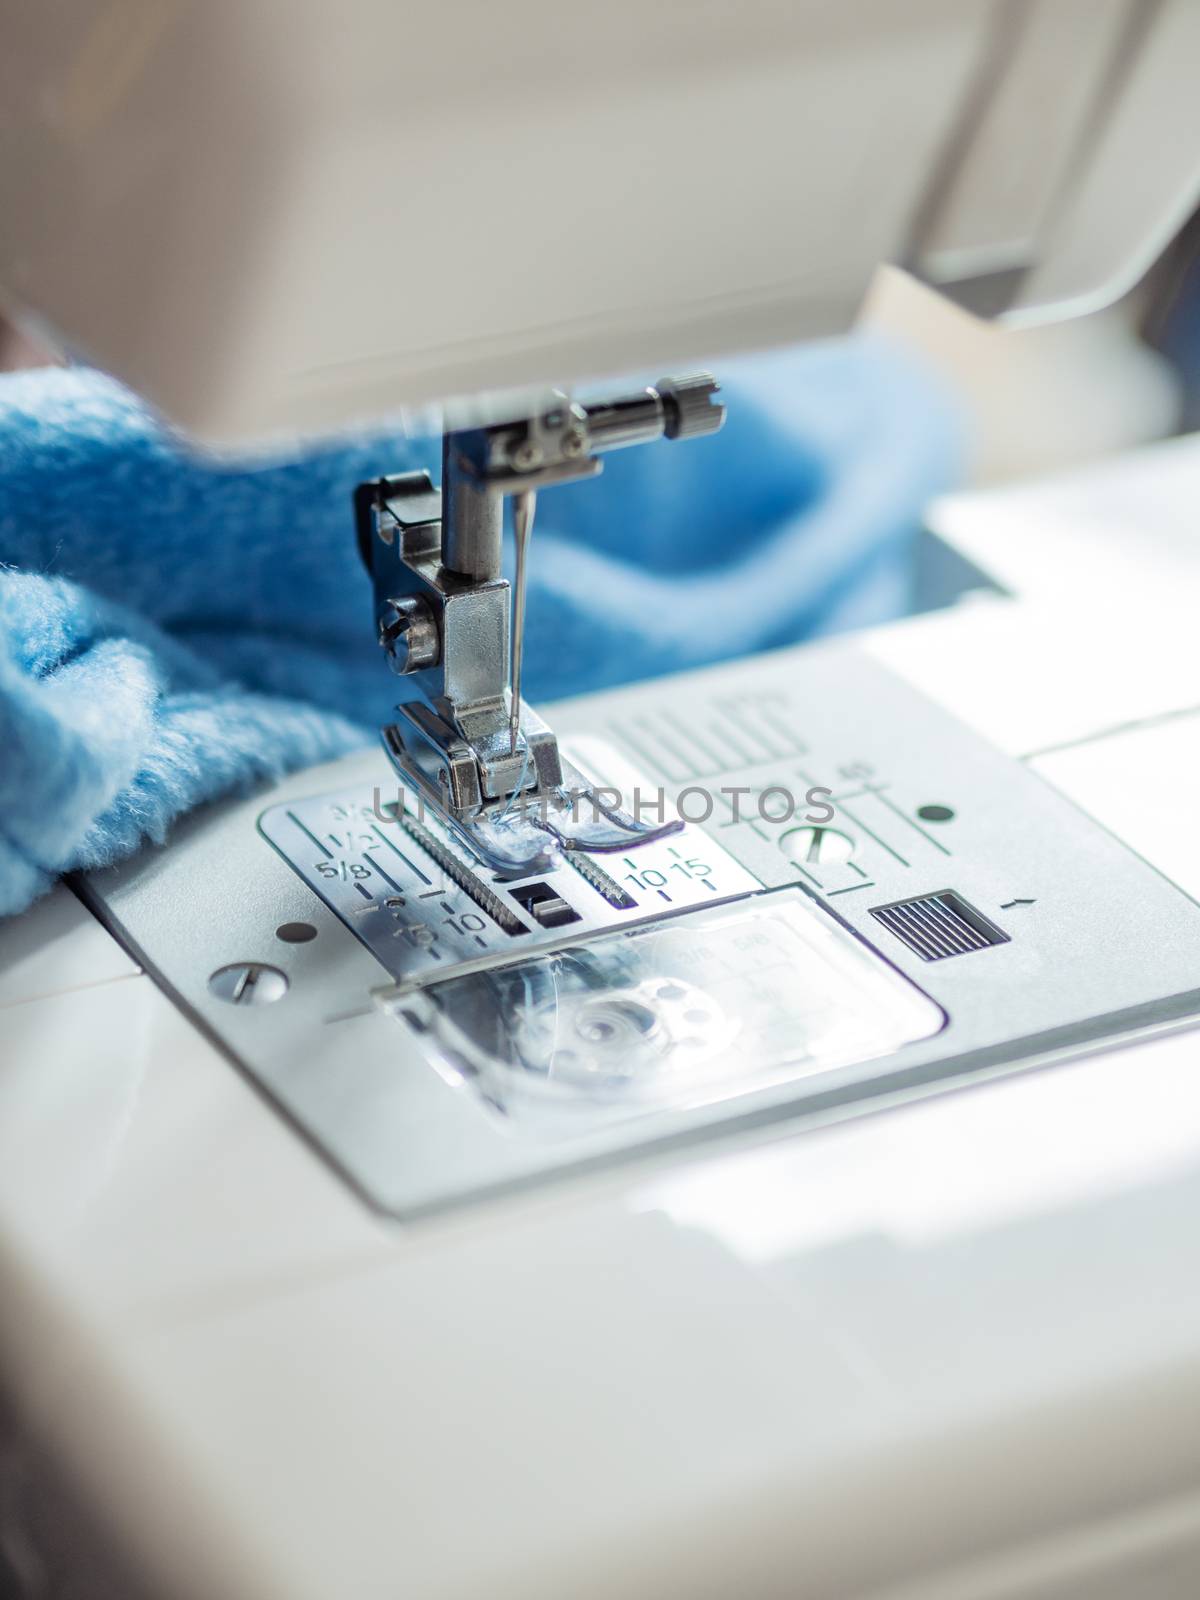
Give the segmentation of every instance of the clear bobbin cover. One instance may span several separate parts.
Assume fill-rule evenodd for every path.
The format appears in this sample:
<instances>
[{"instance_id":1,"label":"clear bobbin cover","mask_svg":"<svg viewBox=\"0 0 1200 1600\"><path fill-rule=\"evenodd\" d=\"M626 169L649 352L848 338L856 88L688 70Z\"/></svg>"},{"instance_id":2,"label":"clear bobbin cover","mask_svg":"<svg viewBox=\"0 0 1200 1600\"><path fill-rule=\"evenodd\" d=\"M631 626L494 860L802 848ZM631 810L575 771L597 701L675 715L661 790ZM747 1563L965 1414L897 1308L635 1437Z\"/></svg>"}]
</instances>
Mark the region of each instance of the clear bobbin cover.
<instances>
[{"instance_id":1,"label":"clear bobbin cover","mask_svg":"<svg viewBox=\"0 0 1200 1600\"><path fill-rule=\"evenodd\" d=\"M548 1132L580 1130L595 1121L699 1104L880 1057L937 1032L945 1020L939 1008L858 939L822 912L800 891L784 890L563 946L518 960L422 984L385 1002L417 1029L441 1070L460 1083L473 1085L494 1110Z\"/></svg>"}]
</instances>

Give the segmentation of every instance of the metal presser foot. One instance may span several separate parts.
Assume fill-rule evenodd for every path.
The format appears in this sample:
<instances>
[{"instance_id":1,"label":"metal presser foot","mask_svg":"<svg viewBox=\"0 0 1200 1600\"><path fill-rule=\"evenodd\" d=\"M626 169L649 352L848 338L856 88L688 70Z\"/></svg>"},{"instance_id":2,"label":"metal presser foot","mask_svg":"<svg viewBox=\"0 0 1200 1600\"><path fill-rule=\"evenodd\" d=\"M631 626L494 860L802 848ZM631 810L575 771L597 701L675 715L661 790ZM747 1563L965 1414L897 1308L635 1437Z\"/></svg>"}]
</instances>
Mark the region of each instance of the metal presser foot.
<instances>
[{"instance_id":1,"label":"metal presser foot","mask_svg":"<svg viewBox=\"0 0 1200 1600\"><path fill-rule=\"evenodd\" d=\"M512 879L553 870L563 851L622 851L680 829L679 821L652 826L620 808L561 756L554 733L520 697L527 559L538 490L594 476L601 471L600 452L664 437L671 440L711 434L722 426L725 414L714 379L704 374L670 380L612 400L584 406L556 390L537 413L519 420L460 429L444 434L441 491L423 470L361 484L354 494L358 544L372 578L380 642L394 671L412 677L421 697L397 707L397 721L383 729L384 745L399 776L462 844L490 870ZM517 559L514 595L501 572L504 497L513 496Z\"/></svg>"}]
</instances>

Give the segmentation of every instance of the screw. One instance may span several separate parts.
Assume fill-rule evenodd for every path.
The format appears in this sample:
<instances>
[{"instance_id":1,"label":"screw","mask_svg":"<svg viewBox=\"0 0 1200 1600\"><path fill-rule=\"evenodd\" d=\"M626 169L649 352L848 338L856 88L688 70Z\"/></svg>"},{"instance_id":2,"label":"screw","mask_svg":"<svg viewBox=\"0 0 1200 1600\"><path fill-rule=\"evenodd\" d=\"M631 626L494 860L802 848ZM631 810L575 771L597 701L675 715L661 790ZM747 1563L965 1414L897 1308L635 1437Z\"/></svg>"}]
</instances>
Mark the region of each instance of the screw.
<instances>
[{"instance_id":1,"label":"screw","mask_svg":"<svg viewBox=\"0 0 1200 1600\"><path fill-rule=\"evenodd\" d=\"M395 673L404 674L436 665L440 652L437 627L428 604L420 597L405 597L384 602L379 615L379 640Z\"/></svg>"},{"instance_id":2,"label":"screw","mask_svg":"<svg viewBox=\"0 0 1200 1600\"><path fill-rule=\"evenodd\" d=\"M806 825L786 830L778 840L779 848L794 861L802 861L809 864L841 864L851 859L855 851L855 841L848 835L834 828L817 825Z\"/></svg>"},{"instance_id":3,"label":"screw","mask_svg":"<svg viewBox=\"0 0 1200 1600\"><path fill-rule=\"evenodd\" d=\"M281 999L287 991L289 984L286 974L277 968L259 962L237 962L213 971L208 983L209 991L216 997L236 1005L251 1005L268 1003Z\"/></svg>"},{"instance_id":4,"label":"screw","mask_svg":"<svg viewBox=\"0 0 1200 1600\"><path fill-rule=\"evenodd\" d=\"M543 457L540 447L531 440L525 440L513 447L510 453L510 461L515 468L520 471L530 471L541 464Z\"/></svg>"}]
</instances>

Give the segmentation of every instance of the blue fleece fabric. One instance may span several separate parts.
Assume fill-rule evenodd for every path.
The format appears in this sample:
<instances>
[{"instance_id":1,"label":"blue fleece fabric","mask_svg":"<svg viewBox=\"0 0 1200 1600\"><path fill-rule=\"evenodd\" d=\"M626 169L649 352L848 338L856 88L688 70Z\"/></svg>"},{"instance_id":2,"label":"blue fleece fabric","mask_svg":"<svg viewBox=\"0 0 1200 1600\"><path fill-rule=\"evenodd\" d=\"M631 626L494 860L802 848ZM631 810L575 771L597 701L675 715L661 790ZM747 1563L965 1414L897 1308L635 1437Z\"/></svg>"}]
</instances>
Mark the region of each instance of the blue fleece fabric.
<instances>
[{"instance_id":1,"label":"blue fleece fabric","mask_svg":"<svg viewBox=\"0 0 1200 1600\"><path fill-rule=\"evenodd\" d=\"M369 742L406 686L389 673L373 636L370 588L355 548L349 497L357 481L436 462L438 443L375 434L290 460L230 468L190 456L121 385L92 371L55 369L0 377L0 916L20 910L64 871L106 865L165 835L173 818L194 805ZM531 563L525 683L533 701L682 669L901 613L907 601L911 546L924 500L953 479L960 444L954 409L931 377L895 348L861 338L747 363L726 387L728 422L720 436L692 444L647 446L610 456L599 480L541 495Z\"/></svg>"}]
</instances>

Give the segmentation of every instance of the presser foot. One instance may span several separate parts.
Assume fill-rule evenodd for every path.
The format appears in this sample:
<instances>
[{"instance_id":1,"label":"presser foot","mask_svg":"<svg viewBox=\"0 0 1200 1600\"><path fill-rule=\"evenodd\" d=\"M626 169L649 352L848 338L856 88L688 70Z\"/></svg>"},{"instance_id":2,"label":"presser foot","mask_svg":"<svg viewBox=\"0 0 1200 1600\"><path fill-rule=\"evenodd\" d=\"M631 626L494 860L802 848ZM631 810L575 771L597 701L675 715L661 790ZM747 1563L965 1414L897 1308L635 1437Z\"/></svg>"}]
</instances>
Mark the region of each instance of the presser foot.
<instances>
[{"instance_id":1,"label":"presser foot","mask_svg":"<svg viewBox=\"0 0 1200 1600\"><path fill-rule=\"evenodd\" d=\"M489 747L481 752L422 703L398 707L401 720L382 729L383 745L396 773L414 794L426 821L430 816L498 878L510 881L555 870L565 853L617 853L682 831L680 820L648 822L627 812L618 790L596 784L560 755L553 732L523 703L522 732L515 754L510 749L505 725L503 757ZM498 736L490 736L486 745L500 742Z\"/></svg>"}]
</instances>

